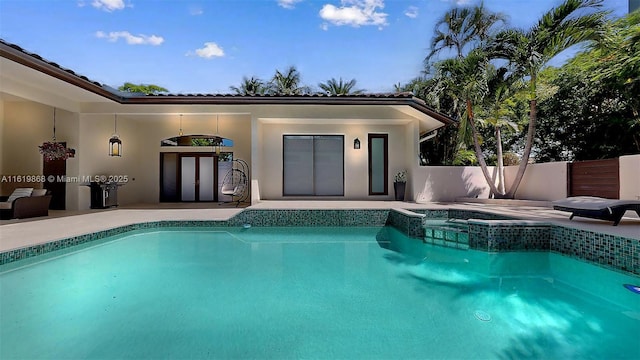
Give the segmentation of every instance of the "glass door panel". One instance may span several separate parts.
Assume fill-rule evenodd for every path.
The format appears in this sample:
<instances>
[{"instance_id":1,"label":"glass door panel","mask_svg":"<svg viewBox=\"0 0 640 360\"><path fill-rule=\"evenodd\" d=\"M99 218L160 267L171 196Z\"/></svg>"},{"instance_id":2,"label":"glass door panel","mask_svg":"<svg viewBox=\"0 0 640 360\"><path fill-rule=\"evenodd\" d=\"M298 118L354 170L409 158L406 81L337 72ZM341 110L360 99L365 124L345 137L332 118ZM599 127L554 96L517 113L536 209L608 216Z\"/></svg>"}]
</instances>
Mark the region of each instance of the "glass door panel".
<instances>
[{"instance_id":1,"label":"glass door panel","mask_svg":"<svg viewBox=\"0 0 640 360\"><path fill-rule=\"evenodd\" d=\"M344 196L344 136L315 136L314 141L314 152L313 156L314 174L314 194L318 196Z\"/></svg>"},{"instance_id":2,"label":"glass door panel","mask_svg":"<svg viewBox=\"0 0 640 360\"><path fill-rule=\"evenodd\" d=\"M174 202L179 200L178 195L178 155L177 153L161 153L161 192L160 201L170 201Z\"/></svg>"},{"instance_id":3,"label":"glass door panel","mask_svg":"<svg viewBox=\"0 0 640 360\"><path fill-rule=\"evenodd\" d=\"M196 157L181 157L181 201L196 201Z\"/></svg>"},{"instance_id":4,"label":"glass door panel","mask_svg":"<svg viewBox=\"0 0 640 360\"><path fill-rule=\"evenodd\" d=\"M369 134L368 138L369 173L369 195L388 195L388 134Z\"/></svg>"},{"instance_id":5,"label":"glass door panel","mask_svg":"<svg viewBox=\"0 0 640 360\"><path fill-rule=\"evenodd\" d=\"M214 157L199 157L199 201L214 201Z\"/></svg>"},{"instance_id":6,"label":"glass door panel","mask_svg":"<svg viewBox=\"0 0 640 360\"><path fill-rule=\"evenodd\" d=\"M314 142L313 136L293 136L285 135L283 138L283 195L314 195L314 171L313 164Z\"/></svg>"}]
</instances>

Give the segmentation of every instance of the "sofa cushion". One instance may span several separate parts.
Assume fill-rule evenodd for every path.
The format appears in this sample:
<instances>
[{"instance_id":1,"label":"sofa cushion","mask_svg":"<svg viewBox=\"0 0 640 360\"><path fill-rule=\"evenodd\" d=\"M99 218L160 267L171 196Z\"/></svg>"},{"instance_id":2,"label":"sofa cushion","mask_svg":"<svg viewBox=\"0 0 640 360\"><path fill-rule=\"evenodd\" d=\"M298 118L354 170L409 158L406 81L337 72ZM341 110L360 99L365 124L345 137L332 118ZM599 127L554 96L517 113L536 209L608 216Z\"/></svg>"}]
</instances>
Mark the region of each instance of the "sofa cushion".
<instances>
[{"instance_id":1,"label":"sofa cushion","mask_svg":"<svg viewBox=\"0 0 640 360\"><path fill-rule=\"evenodd\" d=\"M38 196L42 196L46 195L47 191L47 189L34 189L31 194L32 197Z\"/></svg>"},{"instance_id":2,"label":"sofa cushion","mask_svg":"<svg viewBox=\"0 0 640 360\"><path fill-rule=\"evenodd\" d=\"M6 201L10 203L12 202L16 199L22 197L29 197L33 191L33 188L16 188Z\"/></svg>"}]
</instances>

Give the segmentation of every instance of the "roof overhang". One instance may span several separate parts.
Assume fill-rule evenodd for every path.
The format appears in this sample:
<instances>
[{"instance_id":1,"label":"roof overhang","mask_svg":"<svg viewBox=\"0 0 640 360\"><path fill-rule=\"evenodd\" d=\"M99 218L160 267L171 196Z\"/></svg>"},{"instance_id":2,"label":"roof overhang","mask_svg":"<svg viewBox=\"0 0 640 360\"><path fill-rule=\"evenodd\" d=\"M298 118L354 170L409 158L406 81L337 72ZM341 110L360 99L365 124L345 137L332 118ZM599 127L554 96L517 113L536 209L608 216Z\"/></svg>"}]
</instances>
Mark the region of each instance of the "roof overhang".
<instances>
[{"instance_id":1,"label":"roof overhang","mask_svg":"<svg viewBox=\"0 0 640 360\"><path fill-rule=\"evenodd\" d=\"M178 106L183 105L220 105L243 108L243 105L286 106L290 107L307 106L332 106L350 108L373 106L380 106L395 110L421 121L420 129L428 131L445 125L456 123L454 119L431 108L410 93L374 94L339 96L331 96L323 94L283 96L275 95L258 95L250 96L223 94L178 94L156 95L126 94L94 81L46 60L36 54L30 53L17 46L0 40L0 75L7 80L2 82L2 88L11 83L16 90L12 95L27 98L26 94L32 91L37 92L53 86L55 94L87 104L113 103L135 107L154 105ZM0 88L0 92L7 90ZM56 99L51 99L50 104ZM11 74L19 74L12 77Z\"/></svg>"}]
</instances>

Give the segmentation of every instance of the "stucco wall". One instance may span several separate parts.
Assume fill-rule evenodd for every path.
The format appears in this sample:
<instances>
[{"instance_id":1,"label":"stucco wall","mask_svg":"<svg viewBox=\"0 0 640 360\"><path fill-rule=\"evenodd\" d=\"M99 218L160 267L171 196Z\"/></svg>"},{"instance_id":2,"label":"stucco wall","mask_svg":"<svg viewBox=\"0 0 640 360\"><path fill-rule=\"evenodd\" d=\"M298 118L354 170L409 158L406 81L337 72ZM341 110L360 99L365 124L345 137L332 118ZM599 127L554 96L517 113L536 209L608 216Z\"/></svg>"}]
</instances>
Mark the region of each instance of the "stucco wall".
<instances>
[{"instance_id":1,"label":"stucco wall","mask_svg":"<svg viewBox=\"0 0 640 360\"><path fill-rule=\"evenodd\" d=\"M407 150L405 135L406 125L369 125L347 124L286 124L262 123L260 131L260 142L262 146L259 160L262 165L261 175L258 179L260 196L263 200L286 199L294 199L299 197L283 197L282 192L283 161L282 156L283 152L282 145L283 134L298 135L304 134L315 135L344 135L344 165L345 171L344 196L330 198L355 200L359 199L374 200L392 200L394 196L393 191L393 177L396 172L406 168ZM368 196L368 149L367 133L385 133L389 135L389 194L384 196ZM358 151L352 147L355 137L361 141L361 147Z\"/></svg>"},{"instance_id":2,"label":"stucco wall","mask_svg":"<svg viewBox=\"0 0 640 360\"><path fill-rule=\"evenodd\" d=\"M3 175L42 175L42 159L37 147L45 141L52 141L52 108L44 105L30 102L14 101L6 101L4 105L5 118L2 143L3 161ZM57 140L65 141L66 136L60 128L57 132Z\"/></svg>"},{"instance_id":3,"label":"stucco wall","mask_svg":"<svg viewBox=\"0 0 640 360\"><path fill-rule=\"evenodd\" d=\"M198 148L190 147L160 147L161 139L177 136L179 131L179 116L174 114L150 115L118 115L117 131L123 143L123 157L108 157L108 140L113 132L114 115L83 115L80 124L80 131L82 139L82 150L86 157L82 157L80 173L84 175L126 175L129 181L118 190L119 205L142 203L159 203L160 167L160 151L176 152L211 152L213 148L207 147ZM234 147L224 150L234 152L234 157L245 160L251 167L250 128L251 123L248 115L219 115L219 134L234 141ZM182 128L185 134L216 134L215 115L184 115ZM88 208L90 204L90 189L86 187L80 191L79 204L80 208Z\"/></svg>"},{"instance_id":4,"label":"stucco wall","mask_svg":"<svg viewBox=\"0 0 640 360\"><path fill-rule=\"evenodd\" d=\"M445 201L453 201L457 198L466 197L489 198L489 189L480 167L428 166L416 168L416 176L411 180L415 182L411 186L416 194L414 198L416 202ZM516 199L549 201L566 198L566 162L555 162L557 163L533 164L528 166L522 181L516 193ZM512 184L517 171L517 166L505 167L506 190ZM489 167L490 174L495 178L496 167Z\"/></svg>"},{"instance_id":5,"label":"stucco wall","mask_svg":"<svg viewBox=\"0 0 640 360\"><path fill-rule=\"evenodd\" d=\"M5 116L4 111L4 100L0 98L0 176L5 173L4 172L3 165L3 160L5 153L5 151L3 147L4 142L5 142L3 134L4 134L4 120ZM3 184L4 183L0 182L0 194L4 194L3 189Z\"/></svg>"},{"instance_id":6,"label":"stucco wall","mask_svg":"<svg viewBox=\"0 0 640 360\"><path fill-rule=\"evenodd\" d=\"M526 169L525 174L521 182L515 195L516 199L550 201L562 199L567 197L567 162L550 162L552 163L529 164ZM518 166L509 166L505 168L506 189L508 190L514 180L518 170Z\"/></svg>"},{"instance_id":7,"label":"stucco wall","mask_svg":"<svg viewBox=\"0 0 640 360\"><path fill-rule=\"evenodd\" d=\"M251 146L252 170L250 175L251 181L251 204L256 204L261 200L260 187L260 182L259 180L264 172L261 153L262 145L263 131L262 124L257 117L253 116L251 118Z\"/></svg>"},{"instance_id":8,"label":"stucco wall","mask_svg":"<svg viewBox=\"0 0 640 360\"><path fill-rule=\"evenodd\" d=\"M420 134L419 130L419 126L416 121L405 126L405 138L406 136L405 144L407 157L406 155L403 168L407 170L407 179L411 179L416 172L420 168L419 161L419 138ZM407 185L405 191L405 198L407 201L416 199L416 193L412 185ZM393 183L389 186L393 187ZM395 176L393 172L392 176Z\"/></svg>"},{"instance_id":9,"label":"stucco wall","mask_svg":"<svg viewBox=\"0 0 640 360\"><path fill-rule=\"evenodd\" d=\"M410 179L408 184L413 190L413 197L414 201L421 203L443 201L454 201L458 198L464 197L481 198L488 198L489 192L489 188L485 180L479 167L437 166L419 166L414 169L414 174ZM490 166L489 170L493 173L494 169Z\"/></svg>"},{"instance_id":10,"label":"stucco wall","mask_svg":"<svg viewBox=\"0 0 640 360\"><path fill-rule=\"evenodd\" d=\"M620 170L620 199L633 200L640 200L640 154L635 155L623 156L619 158Z\"/></svg>"},{"instance_id":11,"label":"stucco wall","mask_svg":"<svg viewBox=\"0 0 640 360\"><path fill-rule=\"evenodd\" d=\"M42 175L42 157L39 153L38 148L44 141L51 141L53 134L53 107L29 101L4 101L2 111L3 116L0 148L2 161L0 175ZM78 120L78 114L56 109L56 142L67 142L67 147L78 149L79 145ZM77 190L75 184L66 183L66 194L67 210L77 210ZM67 176L77 176L79 167L79 157L67 159ZM15 187L36 185L24 183L25 184L3 184L1 193L5 195Z\"/></svg>"}]
</instances>

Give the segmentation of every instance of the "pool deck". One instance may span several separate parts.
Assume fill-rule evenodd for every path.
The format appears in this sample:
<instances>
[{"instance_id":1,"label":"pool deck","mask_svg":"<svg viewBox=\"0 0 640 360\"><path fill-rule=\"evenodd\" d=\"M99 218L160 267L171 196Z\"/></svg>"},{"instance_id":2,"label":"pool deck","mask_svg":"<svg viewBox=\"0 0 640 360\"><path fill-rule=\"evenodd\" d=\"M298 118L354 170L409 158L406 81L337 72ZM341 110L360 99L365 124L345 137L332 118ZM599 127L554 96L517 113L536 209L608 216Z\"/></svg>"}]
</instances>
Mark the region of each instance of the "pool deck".
<instances>
[{"instance_id":1,"label":"pool deck","mask_svg":"<svg viewBox=\"0 0 640 360\"><path fill-rule=\"evenodd\" d=\"M146 222L168 220L226 220L241 212L242 208L221 207L216 204L142 204L102 210L74 211L62 211L50 210L50 217L19 220L0 220L0 252L16 249L131 224ZM263 201L247 208L250 209L432 209L447 209L452 208L496 213L527 220L544 221L564 226L624 237L640 239L640 219L634 216L625 217L618 226L612 226L611 222L580 218L569 219L569 214L553 210L549 204L537 202L490 203L469 201L421 204L390 201Z\"/></svg>"}]
</instances>

